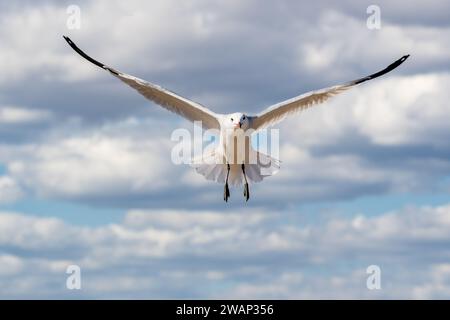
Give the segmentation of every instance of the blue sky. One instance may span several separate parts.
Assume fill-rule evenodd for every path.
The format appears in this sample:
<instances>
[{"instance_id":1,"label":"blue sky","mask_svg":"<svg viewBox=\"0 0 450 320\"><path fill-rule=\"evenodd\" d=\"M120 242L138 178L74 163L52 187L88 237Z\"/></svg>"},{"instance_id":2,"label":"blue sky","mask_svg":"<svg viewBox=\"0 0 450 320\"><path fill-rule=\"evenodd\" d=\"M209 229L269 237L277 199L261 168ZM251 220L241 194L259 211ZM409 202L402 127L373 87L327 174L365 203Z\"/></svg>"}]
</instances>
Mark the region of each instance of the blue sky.
<instances>
[{"instance_id":1,"label":"blue sky","mask_svg":"<svg viewBox=\"0 0 450 320\"><path fill-rule=\"evenodd\" d=\"M377 1L381 12L381 28L373 30L366 26L368 1L314 1L280 1L262 6L260 2L250 1L95 1L27 1L17 4L0 1L0 298L366 298L450 298L450 155L448 118L450 47L449 4L445 2ZM245 204L241 189L232 189L230 203L222 202L223 186L205 180L188 166L171 163L171 132L179 127L193 131L193 125L151 103L113 77L83 60L68 47L61 35L68 35L91 56L120 70L161 85L223 114L239 111L253 114L272 104L311 90L327 87L370 74L408 53L412 56L394 72L349 91L279 124L281 172L251 187L251 200ZM75 263L82 269L82 290L66 289L66 267ZM366 267L377 264L382 270L382 290L366 289ZM67 28L67 6L74 4L81 8L81 29Z\"/></svg>"}]
</instances>

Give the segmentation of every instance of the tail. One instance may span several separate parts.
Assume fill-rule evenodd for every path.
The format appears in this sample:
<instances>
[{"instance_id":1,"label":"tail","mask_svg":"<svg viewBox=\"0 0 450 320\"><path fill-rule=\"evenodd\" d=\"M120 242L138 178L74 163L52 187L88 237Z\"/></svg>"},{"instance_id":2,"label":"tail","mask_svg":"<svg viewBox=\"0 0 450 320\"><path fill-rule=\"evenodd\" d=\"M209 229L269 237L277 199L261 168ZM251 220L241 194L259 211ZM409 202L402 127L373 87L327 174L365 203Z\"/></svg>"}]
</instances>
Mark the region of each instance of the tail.
<instances>
[{"instance_id":1,"label":"tail","mask_svg":"<svg viewBox=\"0 0 450 320\"><path fill-rule=\"evenodd\" d=\"M208 180L214 181L220 183L225 183L228 171L226 162L222 154L217 149L193 160L191 166L195 168L196 172L204 176ZM250 161L244 164L246 177L249 182L256 183L261 181L267 177L276 174L280 168L280 161L265 154L252 150L253 156L249 159L257 159L254 161ZM245 182L243 174L241 164L230 164L230 170L228 182L230 185L239 186Z\"/></svg>"}]
</instances>

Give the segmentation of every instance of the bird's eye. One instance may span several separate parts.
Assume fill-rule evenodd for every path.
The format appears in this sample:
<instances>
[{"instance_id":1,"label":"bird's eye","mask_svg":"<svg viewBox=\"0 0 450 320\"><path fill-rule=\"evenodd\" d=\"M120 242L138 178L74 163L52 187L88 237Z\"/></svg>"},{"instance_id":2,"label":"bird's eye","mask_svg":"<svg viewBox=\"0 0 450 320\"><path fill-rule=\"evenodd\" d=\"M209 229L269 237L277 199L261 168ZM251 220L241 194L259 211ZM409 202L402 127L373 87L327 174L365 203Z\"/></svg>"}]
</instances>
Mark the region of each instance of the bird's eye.
<instances>
[{"instance_id":1,"label":"bird's eye","mask_svg":"<svg viewBox=\"0 0 450 320\"><path fill-rule=\"evenodd\" d=\"M244 115L242 119L245 120L245 116Z\"/></svg>"},{"instance_id":2,"label":"bird's eye","mask_svg":"<svg viewBox=\"0 0 450 320\"><path fill-rule=\"evenodd\" d=\"M232 117L231 120L232 121L234 121Z\"/></svg>"}]
</instances>

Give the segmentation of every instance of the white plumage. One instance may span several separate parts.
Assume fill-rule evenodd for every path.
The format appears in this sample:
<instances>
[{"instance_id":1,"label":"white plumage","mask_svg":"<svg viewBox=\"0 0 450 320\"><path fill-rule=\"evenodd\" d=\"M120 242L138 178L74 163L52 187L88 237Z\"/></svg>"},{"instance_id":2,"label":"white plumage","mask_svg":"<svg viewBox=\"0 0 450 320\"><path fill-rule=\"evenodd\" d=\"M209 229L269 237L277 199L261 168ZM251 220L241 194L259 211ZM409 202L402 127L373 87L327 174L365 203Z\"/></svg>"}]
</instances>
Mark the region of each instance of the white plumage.
<instances>
[{"instance_id":1,"label":"white plumage","mask_svg":"<svg viewBox=\"0 0 450 320\"><path fill-rule=\"evenodd\" d=\"M306 93L296 97L271 106L255 116L248 116L242 113L236 113L224 115L215 113L200 104L187 99L159 86L127 74L123 73L105 65L90 57L77 47L68 37L64 37L71 47L83 57L92 63L106 70L150 100L158 104L164 108L181 116L191 121L201 121L203 126L208 129L220 129L220 137L218 146L212 151L193 160L192 165L196 171L207 179L221 183L225 183L224 200L227 201L229 196L228 183L237 186L245 184L244 194L247 201L249 197L247 178L251 182L260 182L265 178L276 173L280 167L280 161L253 149L250 144L236 144L232 142L237 138L245 139L247 132L254 132L273 125L281 121L290 115L297 113L314 105L319 104L338 94L363 82L373 79L393 70L405 61L410 55L405 55L381 71L353 81L323 89Z\"/></svg>"}]
</instances>

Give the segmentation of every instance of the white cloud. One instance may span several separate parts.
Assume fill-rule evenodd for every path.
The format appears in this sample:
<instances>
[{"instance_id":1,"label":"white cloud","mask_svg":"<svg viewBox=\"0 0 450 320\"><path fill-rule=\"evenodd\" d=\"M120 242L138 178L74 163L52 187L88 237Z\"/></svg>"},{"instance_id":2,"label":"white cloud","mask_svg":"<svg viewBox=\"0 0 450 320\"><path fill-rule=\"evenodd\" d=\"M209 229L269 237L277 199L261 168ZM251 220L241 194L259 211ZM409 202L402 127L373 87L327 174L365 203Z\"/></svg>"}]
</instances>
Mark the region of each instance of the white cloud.
<instances>
[{"instance_id":1,"label":"white cloud","mask_svg":"<svg viewBox=\"0 0 450 320\"><path fill-rule=\"evenodd\" d=\"M68 248L72 240L70 239L74 232L73 228L64 224L61 220L54 218L45 218L31 217L24 215L18 215L14 213L3 213L0 216L0 242L2 246L19 248L22 250L37 250L41 249L50 250L55 250Z\"/></svg>"},{"instance_id":2,"label":"white cloud","mask_svg":"<svg viewBox=\"0 0 450 320\"><path fill-rule=\"evenodd\" d=\"M9 176L0 176L0 204L13 202L19 199L23 196L23 193L20 187L14 179L13 179Z\"/></svg>"},{"instance_id":3,"label":"white cloud","mask_svg":"<svg viewBox=\"0 0 450 320\"><path fill-rule=\"evenodd\" d=\"M442 263L434 265L429 272L430 274L430 279L426 283L419 285L415 286L412 291L413 297L417 299L437 299L450 296L450 290L449 286L450 280L450 264L446 263Z\"/></svg>"},{"instance_id":4,"label":"white cloud","mask_svg":"<svg viewBox=\"0 0 450 320\"><path fill-rule=\"evenodd\" d=\"M449 93L444 87L446 82L450 80L450 74L441 74L421 75L405 78L394 78L386 79L362 92L356 98L354 108L354 123L358 125L360 132L368 136L377 144L398 145L426 144L441 147L445 145L442 137L436 137L434 133L449 134L444 120L447 113L445 101L450 98Z\"/></svg>"},{"instance_id":5,"label":"white cloud","mask_svg":"<svg viewBox=\"0 0 450 320\"><path fill-rule=\"evenodd\" d=\"M152 211L144 210L130 210L126 216L124 223L128 226L136 228L150 224L155 226L172 228L177 229L183 229L197 227L222 227L239 224L244 225L248 224L251 225L267 219L267 217L260 213L252 213L248 212L244 217L239 213L223 215L219 215L214 212L210 212L192 213L187 210L186 211L174 210L156 210Z\"/></svg>"},{"instance_id":6,"label":"white cloud","mask_svg":"<svg viewBox=\"0 0 450 320\"><path fill-rule=\"evenodd\" d=\"M341 137L345 138L352 132L368 137L373 143L380 145L415 145L424 144L432 146L443 147L448 132L445 121L446 109L446 101L450 98L448 92L445 88L445 83L449 81L450 77L449 73L435 73L405 77L395 76L383 79L378 79L346 92L324 104L307 111L298 116L283 123L282 130L287 131L294 127L303 139L296 139L291 135L285 133L285 138L305 147L311 147L319 145L329 145L336 142Z\"/></svg>"},{"instance_id":7,"label":"white cloud","mask_svg":"<svg viewBox=\"0 0 450 320\"><path fill-rule=\"evenodd\" d=\"M65 280L65 267L70 264L81 265L84 284L82 294L92 297L166 297L303 298L347 298L351 297L382 298L447 298L450 291L448 264L441 262L449 256L450 205L438 207L407 208L373 217L357 215L344 218L332 217L324 225L301 222L299 213L289 212L272 213L260 210L234 214L214 212L164 211L131 211L126 215L123 223L94 227L73 226L53 218L32 217L13 213L0 213L0 247L5 252L0 258L3 267L0 276L5 283L3 297L8 297L8 286L14 287L14 296L26 295L39 298L44 291L46 296L70 296L62 287ZM377 292L367 290L365 269L372 264L380 265L382 272L382 290ZM35 273L26 272L34 267Z\"/></svg>"},{"instance_id":8,"label":"white cloud","mask_svg":"<svg viewBox=\"0 0 450 320\"><path fill-rule=\"evenodd\" d=\"M339 81L345 75L355 77L351 72L357 70L348 65L358 66L359 71L371 63L371 65L383 65L406 54L411 54L409 70L429 70L431 66L430 62L435 65L444 65L449 63L448 54L450 50L450 28L446 27L423 26L396 24L382 19L382 27L379 31L366 28L366 16L362 13L360 17L356 18L338 11L329 10L319 13L320 17L313 26L305 30L304 40L298 44L299 58L301 68L316 74L320 74L326 72L327 78ZM364 74L356 74L357 77Z\"/></svg>"},{"instance_id":9,"label":"white cloud","mask_svg":"<svg viewBox=\"0 0 450 320\"><path fill-rule=\"evenodd\" d=\"M170 155L170 140L159 141L155 139L148 139L142 136L134 140L131 133L120 136L121 129L119 125L114 136L100 129L89 133L84 133L46 142L42 144L32 145L17 150L18 158L11 159L8 165L9 172L18 179L41 195L68 197L92 197L122 193L139 193L161 189L171 182L166 178L172 165L170 158L166 159L161 156L163 154ZM23 153L28 154L28 157L23 157Z\"/></svg>"},{"instance_id":10,"label":"white cloud","mask_svg":"<svg viewBox=\"0 0 450 320\"><path fill-rule=\"evenodd\" d=\"M2 266L0 269L0 277L4 277L20 273L23 271L23 263L22 259L18 258L17 256L9 255L2 254L1 256L0 254L0 265Z\"/></svg>"},{"instance_id":11,"label":"white cloud","mask_svg":"<svg viewBox=\"0 0 450 320\"><path fill-rule=\"evenodd\" d=\"M39 122L49 120L51 113L46 110L30 110L25 108L11 107L0 107L0 124L11 124L32 123Z\"/></svg>"},{"instance_id":12,"label":"white cloud","mask_svg":"<svg viewBox=\"0 0 450 320\"><path fill-rule=\"evenodd\" d=\"M16 7L12 6L3 12L0 35L3 40L0 46L0 67L2 71L0 82L6 84L21 81L31 74L38 73L46 80L78 81L99 77L101 73L89 64L83 63L80 59L64 42L62 35L75 34L82 43L108 64L126 67L148 68L154 71L173 69L179 62L173 58L179 56L179 46L195 41L202 41L211 34L211 26L222 27L222 23L216 22L216 14L209 9L207 4L200 2L181 4L175 1L154 1L150 3L142 1L130 1L125 5L119 1L99 1L94 3L86 2L79 4L81 12L81 29L72 31L68 29L66 24L69 17L67 6L59 3L49 3L45 5ZM232 1L220 4L222 12L229 11L240 6L239 3ZM174 47L173 43L178 43L178 47ZM176 54L169 56L170 51ZM168 59L161 59L164 55Z\"/></svg>"}]
</instances>

